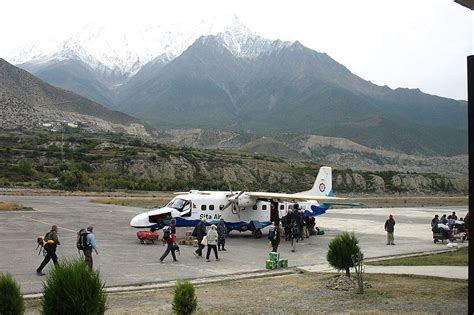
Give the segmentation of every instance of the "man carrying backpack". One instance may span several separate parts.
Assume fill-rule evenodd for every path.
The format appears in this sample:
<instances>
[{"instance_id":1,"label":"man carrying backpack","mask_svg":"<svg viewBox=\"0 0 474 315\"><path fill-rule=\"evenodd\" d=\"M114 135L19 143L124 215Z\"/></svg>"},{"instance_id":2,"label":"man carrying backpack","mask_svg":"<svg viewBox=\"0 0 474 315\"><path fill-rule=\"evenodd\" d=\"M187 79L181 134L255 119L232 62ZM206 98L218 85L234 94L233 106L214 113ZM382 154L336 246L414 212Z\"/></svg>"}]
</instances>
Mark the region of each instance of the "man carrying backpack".
<instances>
[{"instance_id":1,"label":"man carrying backpack","mask_svg":"<svg viewBox=\"0 0 474 315\"><path fill-rule=\"evenodd\" d=\"M93 252L93 249L98 256L98 253L95 236L93 233L93 226L89 226L87 229L87 233L85 237L85 243L83 251L84 252L85 260L86 263L89 267L92 272L93 269L93 265L92 250Z\"/></svg>"},{"instance_id":2,"label":"man carrying backpack","mask_svg":"<svg viewBox=\"0 0 474 315\"><path fill-rule=\"evenodd\" d=\"M44 248L46 252L46 255L44 259L40 265L37 269L36 272L38 276L42 276L45 275L42 271L43 269L49 262L52 259L55 266L59 265L58 264L58 261L56 253L57 245L60 245L60 242L59 242L57 233L58 229L56 225L53 225L51 228L50 232L49 232L45 235L44 240L45 243Z\"/></svg>"},{"instance_id":3,"label":"man carrying backpack","mask_svg":"<svg viewBox=\"0 0 474 315\"><path fill-rule=\"evenodd\" d=\"M160 262L163 263L163 261L167 256L170 252L171 252L173 259L174 262L179 261L176 259L176 255L175 252L178 248L176 242L176 231L175 224L176 224L174 219L172 219L169 227L165 227L163 231L163 239L164 243L166 243L167 247L165 251L161 257L160 258Z\"/></svg>"}]
</instances>

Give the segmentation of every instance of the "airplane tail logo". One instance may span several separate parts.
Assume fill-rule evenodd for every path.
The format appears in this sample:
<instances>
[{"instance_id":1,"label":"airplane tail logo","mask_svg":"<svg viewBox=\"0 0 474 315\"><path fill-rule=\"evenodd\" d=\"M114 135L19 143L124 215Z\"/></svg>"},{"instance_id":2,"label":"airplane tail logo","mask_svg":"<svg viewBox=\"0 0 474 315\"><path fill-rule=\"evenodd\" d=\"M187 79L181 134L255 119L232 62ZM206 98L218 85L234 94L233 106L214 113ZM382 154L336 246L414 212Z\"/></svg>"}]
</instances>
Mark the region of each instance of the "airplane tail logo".
<instances>
[{"instance_id":1,"label":"airplane tail logo","mask_svg":"<svg viewBox=\"0 0 474 315\"><path fill-rule=\"evenodd\" d=\"M309 190L304 192L298 193L300 194L318 196L328 196L332 195L332 171L331 167L327 167L325 166L320 168L318 175L315 181L313 187Z\"/></svg>"}]
</instances>

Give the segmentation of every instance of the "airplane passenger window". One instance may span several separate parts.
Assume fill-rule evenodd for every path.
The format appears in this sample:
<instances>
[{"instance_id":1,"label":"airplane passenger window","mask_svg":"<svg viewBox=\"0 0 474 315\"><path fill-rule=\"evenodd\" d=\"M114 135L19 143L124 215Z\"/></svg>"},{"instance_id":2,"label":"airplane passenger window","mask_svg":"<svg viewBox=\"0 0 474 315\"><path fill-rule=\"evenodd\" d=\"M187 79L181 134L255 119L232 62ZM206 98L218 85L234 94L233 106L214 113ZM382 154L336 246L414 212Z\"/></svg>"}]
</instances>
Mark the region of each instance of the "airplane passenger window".
<instances>
[{"instance_id":1,"label":"airplane passenger window","mask_svg":"<svg viewBox=\"0 0 474 315\"><path fill-rule=\"evenodd\" d=\"M213 211L214 209L214 205L209 205L209 210Z\"/></svg>"},{"instance_id":2,"label":"airplane passenger window","mask_svg":"<svg viewBox=\"0 0 474 315\"><path fill-rule=\"evenodd\" d=\"M262 210L267 210L267 205L262 205Z\"/></svg>"},{"instance_id":3,"label":"airplane passenger window","mask_svg":"<svg viewBox=\"0 0 474 315\"><path fill-rule=\"evenodd\" d=\"M253 208L253 210L257 210L257 205L254 205Z\"/></svg>"},{"instance_id":4,"label":"airplane passenger window","mask_svg":"<svg viewBox=\"0 0 474 315\"><path fill-rule=\"evenodd\" d=\"M280 205L280 210L284 210L284 205Z\"/></svg>"},{"instance_id":5,"label":"airplane passenger window","mask_svg":"<svg viewBox=\"0 0 474 315\"><path fill-rule=\"evenodd\" d=\"M201 210L204 211L205 211L207 207L205 206L207 205L201 205Z\"/></svg>"}]
</instances>

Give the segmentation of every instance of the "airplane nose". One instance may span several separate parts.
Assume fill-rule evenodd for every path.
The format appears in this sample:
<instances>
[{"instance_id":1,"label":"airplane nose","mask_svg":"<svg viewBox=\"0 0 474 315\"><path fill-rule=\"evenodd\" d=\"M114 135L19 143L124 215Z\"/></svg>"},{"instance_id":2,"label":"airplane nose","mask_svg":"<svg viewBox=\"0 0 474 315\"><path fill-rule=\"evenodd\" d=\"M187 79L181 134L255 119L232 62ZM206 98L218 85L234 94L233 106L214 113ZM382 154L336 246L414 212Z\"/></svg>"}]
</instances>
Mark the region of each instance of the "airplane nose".
<instances>
[{"instance_id":1,"label":"airplane nose","mask_svg":"<svg viewBox=\"0 0 474 315\"><path fill-rule=\"evenodd\" d=\"M141 227L149 225L146 219L148 219L147 215L142 213L143 214L139 214L132 218L132 219L130 222L130 226L135 227Z\"/></svg>"}]
</instances>

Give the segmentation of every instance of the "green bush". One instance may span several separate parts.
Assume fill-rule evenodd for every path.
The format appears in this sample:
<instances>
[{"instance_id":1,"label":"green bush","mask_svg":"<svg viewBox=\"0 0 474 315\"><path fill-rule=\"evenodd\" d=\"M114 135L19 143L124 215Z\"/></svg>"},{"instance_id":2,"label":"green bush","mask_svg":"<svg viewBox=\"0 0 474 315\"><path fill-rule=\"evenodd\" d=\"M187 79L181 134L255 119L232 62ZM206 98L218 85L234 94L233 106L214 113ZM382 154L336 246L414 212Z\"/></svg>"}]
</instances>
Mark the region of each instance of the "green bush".
<instances>
[{"instance_id":1,"label":"green bush","mask_svg":"<svg viewBox=\"0 0 474 315\"><path fill-rule=\"evenodd\" d=\"M4 315L9 315L24 314L24 305L23 298L20 292L20 288L11 275L7 273L8 274L0 274L0 314Z\"/></svg>"},{"instance_id":2,"label":"green bush","mask_svg":"<svg viewBox=\"0 0 474 315\"><path fill-rule=\"evenodd\" d=\"M71 261L66 260L62 261L52 272L43 285L43 297L41 303L42 309L42 313L46 315L51 314L66 314L71 315L78 314L104 314L106 307L106 303L107 297L104 288L104 284L101 280L99 272L90 271L83 260L76 259Z\"/></svg>"},{"instance_id":3,"label":"green bush","mask_svg":"<svg viewBox=\"0 0 474 315\"><path fill-rule=\"evenodd\" d=\"M327 260L329 264L338 270L345 270L348 277L350 277L350 268L354 266L352 259L352 255L356 256L357 255L362 253L358 245L359 241L356 237L354 233L345 232L337 236L329 243L329 247L327 255Z\"/></svg>"},{"instance_id":4,"label":"green bush","mask_svg":"<svg viewBox=\"0 0 474 315\"><path fill-rule=\"evenodd\" d=\"M196 310L197 306L197 298L195 295L195 290L191 282L187 281L182 282L178 281L174 290L174 297L172 307L173 312L179 315L185 315L192 314Z\"/></svg>"}]
</instances>

